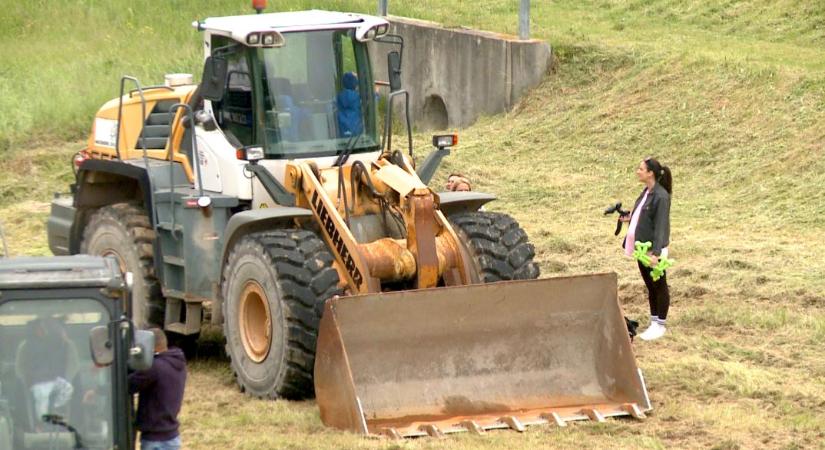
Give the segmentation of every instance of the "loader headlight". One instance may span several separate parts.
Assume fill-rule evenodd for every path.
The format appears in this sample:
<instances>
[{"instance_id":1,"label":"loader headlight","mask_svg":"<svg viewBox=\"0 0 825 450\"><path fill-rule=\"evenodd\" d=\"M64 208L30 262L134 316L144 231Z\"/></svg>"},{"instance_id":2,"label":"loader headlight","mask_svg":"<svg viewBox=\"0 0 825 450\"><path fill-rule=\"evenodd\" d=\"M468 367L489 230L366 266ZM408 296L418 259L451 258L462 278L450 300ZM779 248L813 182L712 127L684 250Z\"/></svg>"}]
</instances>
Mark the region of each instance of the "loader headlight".
<instances>
[{"instance_id":1,"label":"loader headlight","mask_svg":"<svg viewBox=\"0 0 825 450\"><path fill-rule=\"evenodd\" d=\"M236 156L238 160L244 160L252 162L256 162L260 160L264 159L264 153L263 148L259 146L253 147L244 147L236 150Z\"/></svg>"},{"instance_id":2,"label":"loader headlight","mask_svg":"<svg viewBox=\"0 0 825 450\"><path fill-rule=\"evenodd\" d=\"M247 149L246 156L247 161L255 161L260 160L264 158L264 152L262 147L252 147Z\"/></svg>"},{"instance_id":3,"label":"loader headlight","mask_svg":"<svg viewBox=\"0 0 825 450\"><path fill-rule=\"evenodd\" d=\"M206 208L210 206L212 202L211 197L207 196L202 196L197 199L197 205L201 208Z\"/></svg>"},{"instance_id":4,"label":"loader headlight","mask_svg":"<svg viewBox=\"0 0 825 450\"><path fill-rule=\"evenodd\" d=\"M454 146L458 144L458 134L452 134L448 135L433 135L433 146L434 146L440 149Z\"/></svg>"},{"instance_id":5,"label":"loader headlight","mask_svg":"<svg viewBox=\"0 0 825 450\"><path fill-rule=\"evenodd\" d=\"M262 42L264 46L270 46L275 45L276 39L276 35L272 33L268 33L263 35L263 37Z\"/></svg>"},{"instance_id":6,"label":"loader headlight","mask_svg":"<svg viewBox=\"0 0 825 450\"><path fill-rule=\"evenodd\" d=\"M282 35L275 31L257 31L255 32L250 32L246 37L246 43L251 46L272 47L284 46L284 39Z\"/></svg>"}]
</instances>

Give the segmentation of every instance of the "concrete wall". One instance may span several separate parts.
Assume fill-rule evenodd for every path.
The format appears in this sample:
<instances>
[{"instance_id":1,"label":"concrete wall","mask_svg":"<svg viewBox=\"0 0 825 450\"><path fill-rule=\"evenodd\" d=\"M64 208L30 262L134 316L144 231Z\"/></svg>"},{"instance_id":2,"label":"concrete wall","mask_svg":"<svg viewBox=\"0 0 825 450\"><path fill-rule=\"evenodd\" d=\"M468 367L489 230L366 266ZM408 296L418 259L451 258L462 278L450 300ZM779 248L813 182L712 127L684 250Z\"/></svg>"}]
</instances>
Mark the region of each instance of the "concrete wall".
<instances>
[{"instance_id":1,"label":"concrete wall","mask_svg":"<svg viewBox=\"0 0 825 450\"><path fill-rule=\"evenodd\" d=\"M520 41L514 36L464 29L446 29L435 23L390 16L390 33L402 35L405 43L402 66L402 87L410 92L410 115L414 127L420 130L464 127L474 123L480 115L491 115L507 111L512 108L523 94L541 81L551 66L551 48L547 43L537 40ZM377 79L387 80L386 55L394 46L376 43L373 48L372 57Z\"/></svg>"}]
</instances>

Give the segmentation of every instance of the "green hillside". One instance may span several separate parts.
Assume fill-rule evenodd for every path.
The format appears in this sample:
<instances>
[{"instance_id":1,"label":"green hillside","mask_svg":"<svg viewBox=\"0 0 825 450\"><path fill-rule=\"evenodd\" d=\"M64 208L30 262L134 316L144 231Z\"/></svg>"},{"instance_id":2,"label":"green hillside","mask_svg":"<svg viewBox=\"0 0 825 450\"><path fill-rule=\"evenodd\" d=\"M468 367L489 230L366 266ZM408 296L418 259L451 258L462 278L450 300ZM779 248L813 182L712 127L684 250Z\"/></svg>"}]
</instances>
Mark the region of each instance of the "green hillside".
<instances>
[{"instance_id":1,"label":"green hillside","mask_svg":"<svg viewBox=\"0 0 825 450\"><path fill-rule=\"evenodd\" d=\"M678 266L669 274L674 297L667 338L634 345L656 409L650 420L575 425L565 430L537 427L522 435L509 433L396 443L368 440L322 428L314 403L264 402L245 398L235 390L227 364L220 359L194 361L183 419L185 441L194 448L527 448L550 447L581 448L824 448L825 436L825 257L822 253L825 228L825 5L822 1L643 0L533 1L533 36L550 41L556 55L555 70L510 113L483 119L461 132L461 143L439 172L439 183L451 169L467 173L478 190L494 192L501 198L491 208L511 213L523 224L535 245L544 275L616 270L626 314L646 318L645 290L634 266L619 254L613 219L601 216L602 208L619 199L630 204L641 189L632 173L641 158L653 154L671 167L674 174L672 250ZM48 254L43 225L52 191L63 190L71 178L69 157L81 147L95 111L103 101L116 96L118 78L125 73L139 76L147 84L159 83L164 73L200 70L199 34L189 25L195 18L248 12L248 1L76 0L56 2L42 0L4 4L0 27L0 218L5 224L13 254ZM391 13L508 33L516 33L518 1L390 0ZM374 13L376 1L270 1L270 10L320 8ZM419 155L429 151L427 134L414 137Z\"/></svg>"},{"instance_id":2,"label":"green hillside","mask_svg":"<svg viewBox=\"0 0 825 450\"><path fill-rule=\"evenodd\" d=\"M210 16L246 13L250 11L248 0L215 0L208 2L144 0L79 0L56 2L42 1L4 2L0 30L0 150L39 141L79 138L87 131L89 115L105 100L117 95L117 80L125 73L137 76L147 83L160 81L164 73L185 71L199 73L202 58L198 34L190 25L193 20ZM660 61L667 57L715 65L722 64L737 72L740 62L765 71L767 76L778 67L803 77L803 90L822 94L825 88L821 71L825 68L822 47L825 42L825 4L816 0L794 1L662 1L640 0L632 1L569 1L533 2L533 36L551 41L556 47L596 47ZM448 2L433 0L391 2L391 13L434 20L450 25L516 33L518 0L489 0L482 2ZM376 1L313 1L283 0L270 2L270 12L313 8L374 13Z\"/></svg>"}]
</instances>

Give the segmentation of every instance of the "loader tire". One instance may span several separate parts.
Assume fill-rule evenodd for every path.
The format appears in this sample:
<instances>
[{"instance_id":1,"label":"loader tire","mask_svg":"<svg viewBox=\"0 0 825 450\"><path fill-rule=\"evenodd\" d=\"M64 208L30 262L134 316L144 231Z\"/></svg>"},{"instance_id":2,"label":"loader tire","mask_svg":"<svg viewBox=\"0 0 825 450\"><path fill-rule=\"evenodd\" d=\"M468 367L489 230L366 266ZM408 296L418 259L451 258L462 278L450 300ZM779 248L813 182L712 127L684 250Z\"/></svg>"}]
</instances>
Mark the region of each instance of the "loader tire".
<instances>
[{"instance_id":1,"label":"loader tire","mask_svg":"<svg viewBox=\"0 0 825 450\"><path fill-rule=\"evenodd\" d=\"M539 266L533 261L535 254L534 246L529 242L526 233L513 218L506 214L493 212L477 211L450 215L449 219L465 248L465 254L471 258L478 275L478 282L486 283L499 281L532 279L539 278Z\"/></svg>"},{"instance_id":2,"label":"loader tire","mask_svg":"<svg viewBox=\"0 0 825 450\"><path fill-rule=\"evenodd\" d=\"M223 272L223 306L226 347L238 385L243 392L261 398L303 399L314 395L313 374L318 328L325 300L342 293L337 272L332 266L334 260L321 239L313 232L296 229L287 229L247 235L232 248Z\"/></svg>"},{"instance_id":3,"label":"loader tire","mask_svg":"<svg viewBox=\"0 0 825 450\"><path fill-rule=\"evenodd\" d=\"M142 207L128 203L119 203L100 208L91 217L85 228L80 249L82 253L101 256L113 256L117 259L122 272L132 272L134 282L131 298L131 304L127 306L127 310L136 326L143 329L153 326L163 327L165 303L159 283L154 272L154 248L155 234L148 216Z\"/></svg>"}]
</instances>

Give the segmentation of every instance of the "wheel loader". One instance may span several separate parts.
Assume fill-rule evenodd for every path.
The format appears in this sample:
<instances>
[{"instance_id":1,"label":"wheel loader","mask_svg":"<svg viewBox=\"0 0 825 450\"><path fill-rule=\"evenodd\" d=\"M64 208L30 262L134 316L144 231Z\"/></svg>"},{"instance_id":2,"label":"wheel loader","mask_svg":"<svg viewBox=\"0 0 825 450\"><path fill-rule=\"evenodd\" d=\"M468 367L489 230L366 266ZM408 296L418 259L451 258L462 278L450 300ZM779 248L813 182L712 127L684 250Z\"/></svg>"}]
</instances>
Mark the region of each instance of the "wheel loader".
<instances>
[{"instance_id":1,"label":"wheel loader","mask_svg":"<svg viewBox=\"0 0 825 450\"><path fill-rule=\"evenodd\" d=\"M146 369L153 364L154 336L150 331L137 330L124 314L122 306L129 293L128 277L122 274L115 259L80 255L76 256L0 258L0 394L0 449L36 450L41 449L67 450L72 449L106 450L114 448L133 450L135 432L132 422L132 399L128 392L127 371Z\"/></svg>"},{"instance_id":2,"label":"wheel loader","mask_svg":"<svg viewBox=\"0 0 825 450\"><path fill-rule=\"evenodd\" d=\"M532 243L516 221L505 214L480 209L496 197L480 192L436 192L427 185L457 139L453 134L433 137L434 150L418 165L414 157L408 113L405 146L393 146L393 111L409 105L409 95L400 84L404 38L388 33L390 24L382 17L322 11L305 11L209 18L192 23L203 34L204 64L200 84L187 74L168 74L163 85L145 86L129 76L120 81L120 96L103 105L95 117L87 146L75 156L76 178L69 195L55 197L48 225L50 247L55 254L85 253L115 256L123 269L136 273L131 313L138 326L157 324L178 335L196 337L205 321L222 326L233 371L241 390L256 397L298 399L315 395L325 424L362 433L408 436L489 429L619 415L642 416L649 405L617 302L615 274L540 280ZM387 49L387 81L373 79L372 59L380 49Z\"/></svg>"}]
</instances>

